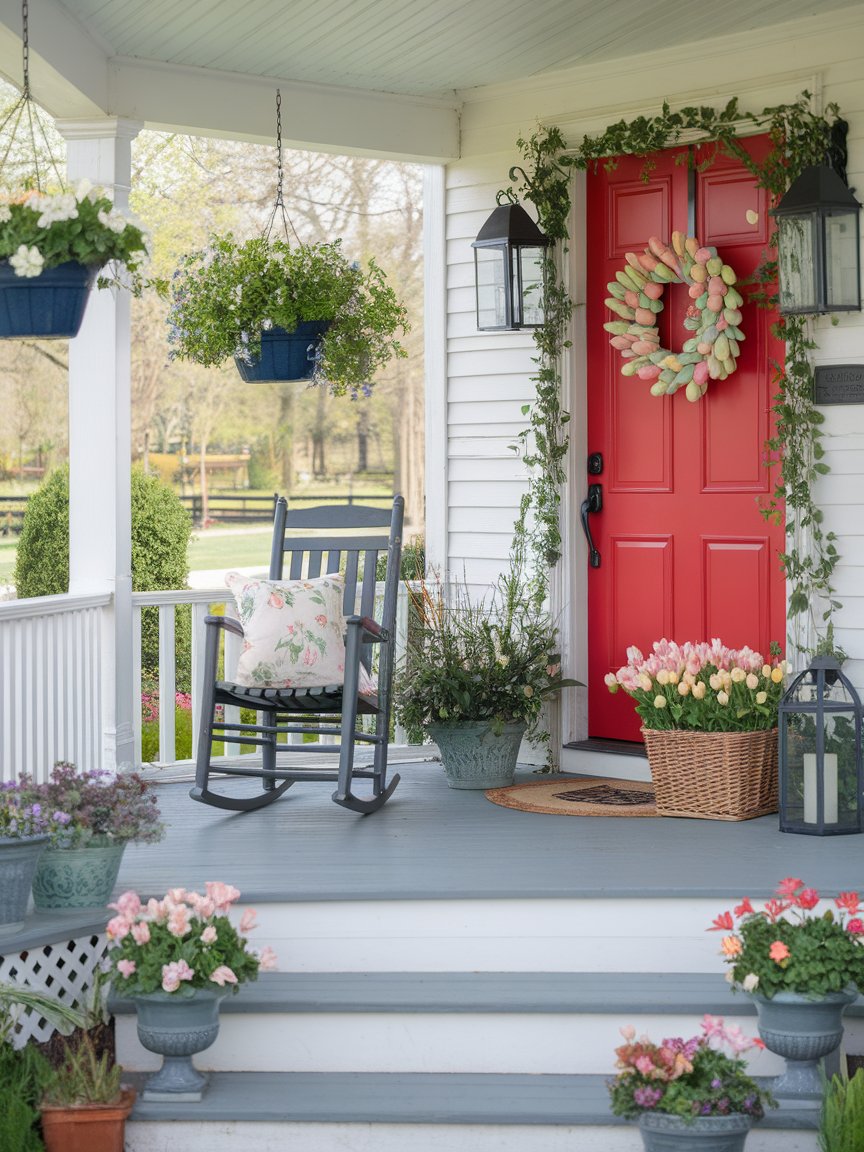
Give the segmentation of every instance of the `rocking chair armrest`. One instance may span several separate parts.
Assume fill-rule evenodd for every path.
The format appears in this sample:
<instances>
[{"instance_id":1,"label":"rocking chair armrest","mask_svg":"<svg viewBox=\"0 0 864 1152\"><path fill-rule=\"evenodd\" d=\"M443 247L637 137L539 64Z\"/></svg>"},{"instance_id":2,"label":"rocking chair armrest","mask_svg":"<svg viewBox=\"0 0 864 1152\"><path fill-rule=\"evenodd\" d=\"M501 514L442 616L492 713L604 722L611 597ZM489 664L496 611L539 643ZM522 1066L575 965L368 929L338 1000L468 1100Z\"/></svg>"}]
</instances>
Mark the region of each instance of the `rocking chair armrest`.
<instances>
[{"instance_id":1,"label":"rocking chair armrest","mask_svg":"<svg viewBox=\"0 0 864 1152\"><path fill-rule=\"evenodd\" d=\"M220 627L224 630L230 631L237 635L242 637L244 634L242 626L237 620L231 617L207 615L204 620L205 626L213 626Z\"/></svg>"},{"instance_id":2,"label":"rocking chair armrest","mask_svg":"<svg viewBox=\"0 0 864 1152\"><path fill-rule=\"evenodd\" d=\"M361 640L365 643L387 643L391 640L390 632L369 617L350 616L346 618L346 626L360 628L364 631Z\"/></svg>"}]
</instances>

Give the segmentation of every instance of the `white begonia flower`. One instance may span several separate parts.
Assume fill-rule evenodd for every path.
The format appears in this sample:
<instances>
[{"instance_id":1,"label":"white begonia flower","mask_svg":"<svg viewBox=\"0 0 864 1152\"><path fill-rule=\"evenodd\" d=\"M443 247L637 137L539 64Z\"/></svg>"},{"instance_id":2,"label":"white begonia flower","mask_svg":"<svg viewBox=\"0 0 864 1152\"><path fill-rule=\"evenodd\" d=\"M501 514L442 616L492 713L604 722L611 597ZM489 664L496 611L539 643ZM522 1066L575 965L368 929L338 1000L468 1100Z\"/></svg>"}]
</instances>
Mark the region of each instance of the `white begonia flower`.
<instances>
[{"instance_id":1,"label":"white begonia flower","mask_svg":"<svg viewBox=\"0 0 864 1152\"><path fill-rule=\"evenodd\" d=\"M80 203L90 193L93 188L93 182L86 178L84 178L79 181L75 194L76 198Z\"/></svg>"},{"instance_id":2,"label":"white begonia flower","mask_svg":"<svg viewBox=\"0 0 864 1152\"><path fill-rule=\"evenodd\" d=\"M0 223L5 223L11 219L11 210L8 204L2 204L0 207Z\"/></svg>"},{"instance_id":3,"label":"white begonia flower","mask_svg":"<svg viewBox=\"0 0 864 1152\"><path fill-rule=\"evenodd\" d=\"M100 210L98 214L98 220L103 226L116 233L122 233L126 227L126 220L121 214L115 211L107 212Z\"/></svg>"},{"instance_id":4,"label":"white begonia flower","mask_svg":"<svg viewBox=\"0 0 864 1152\"><path fill-rule=\"evenodd\" d=\"M58 195L49 199L48 203L43 206L43 210L37 223L39 228L49 228L53 223L78 218L78 202L72 193Z\"/></svg>"},{"instance_id":5,"label":"white begonia flower","mask_svg":"<svg viewBox=\"0 0 864 1152\"><path fill-rule=\"evenodd\" d=\"M22 244L13 255L9 257L9 263L17 276L28 278L40 275L43 269L44 259L38 248Z\"/></svg>"}]
</instances>

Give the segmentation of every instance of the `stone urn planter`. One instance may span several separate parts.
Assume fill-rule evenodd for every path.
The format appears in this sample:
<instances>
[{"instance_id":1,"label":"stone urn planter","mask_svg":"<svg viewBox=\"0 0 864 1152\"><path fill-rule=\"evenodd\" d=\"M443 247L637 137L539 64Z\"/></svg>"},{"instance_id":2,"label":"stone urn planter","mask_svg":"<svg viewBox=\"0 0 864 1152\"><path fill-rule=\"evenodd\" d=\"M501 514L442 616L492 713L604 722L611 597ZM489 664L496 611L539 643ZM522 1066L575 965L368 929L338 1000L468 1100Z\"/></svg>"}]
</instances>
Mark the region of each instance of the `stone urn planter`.
<instances>
[{"instance_id":1,"label":"stone urn planter","mask_svg":"<svg viewBox=\"0 0 864 1152\"><path fill-rule=\"evenodd\" d=\"M847 1006L857 998L857 991L852 988L841 992L828 993L820 997L809 997L795 992L779 992L769 999L754 992L750 994L757 1007L759 1035L769 1050L786 1058L787 1070L773 1083L772 1092L779 1099L807 1101L821 1100L823 1091L820 1075L820 1061L839 1047L843 1036L842 1016Z\"/></svg>"},{"instance_id":2,"label":"stone urn planter","mask_svg":"<svg viewBox=\"0 0 864 1152\"><path fill-rule=\"evenodd\" d=\"M429 724L426 731L439 748L448 785L455 789L485 789L505 787L512 784L520 746L527 725L521 721L497 726L491 721L462 721L450 724Z\"/></svg>"},{"instance_id":3,"label":"stone urn planter","mask_svg":"<svg viewBox=\"0 0 864 1152\"><path fill-rule=\"evenodd\" d=\"M109 901L116 882L125 848L125 841L106 846L73 848L49 847L39 859L33 881L34 906L39 910L98 906L103 908Z\"/></svg>"},{"instance_id":4,"label":"stone urn planter","mask_svg":"<svg viewBox=\"0 0 864 1152\"><path fill-rule=\"evenodd\" d=\"M219 1005L227 992L219 989L195 989L184 995L160 992L132 996L137 1012L137 1035L143 1047L164 1057L161 1068L146 1080L142 1094L142 1101L201 1101L208 1077L194 1067L191 1057L211 1046L216 1040L219 1030Z\"/></svg>"},{"instance_id":5,"label":"stone urn planter","mask_svg":"<svg viewBox=\"0 0 864 1152\"><path fill-rule=\"evenodd\" d=\"M691 1122L679 1117L663 1113L642 1113L638 1119L645 1152L743 1152L747 1135L752 1125L752 1117L742 1113L734 1113L726 1116L698 1117Z\"/></svg>"}]
</instances>

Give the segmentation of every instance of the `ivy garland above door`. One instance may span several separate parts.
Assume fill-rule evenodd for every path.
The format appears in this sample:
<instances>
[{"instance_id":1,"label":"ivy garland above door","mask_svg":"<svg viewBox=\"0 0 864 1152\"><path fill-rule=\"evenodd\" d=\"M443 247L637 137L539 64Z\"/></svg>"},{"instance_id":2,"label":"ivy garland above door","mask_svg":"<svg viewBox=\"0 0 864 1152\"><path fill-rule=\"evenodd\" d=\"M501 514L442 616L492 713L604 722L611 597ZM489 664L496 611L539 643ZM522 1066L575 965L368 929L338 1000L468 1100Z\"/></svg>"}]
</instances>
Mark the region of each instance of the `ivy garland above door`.
<instances>
[{"instance_id":1,"label":"ivy garland above door","mask_svg":"<svg viewBox=\"0 0 864 1152\"><path fill-rule=\"evenodd\" d=\"M535 578L546 587L549 569L561 558L560 501L566 477L564 462L568 450L567 413L561 406L561 366L572 308L563 273L563 254L567 249L572 173L600 164L614 168L618 155L646 156L643 177L648 180L652 166L651 153L685 142L714 144L714 154L736 157L776 199L805 168L823 163L838 150L839 129L843 125L837 104L828 104L823 113L813 112L811 94L805 90L793 103L767 107L759 113L742 112L735 97L721 109L689 106L673 112L665 101L660 115L616 122L602 133L571 146L557 126L544 126L527 139L517 140L523 164L510 169L509 178L516 185L502 193L515 200L520 196L535 206L540 226L557 244L544 259L545 321L534 333L537 348L534 402L522 410L529 420L516 445L532 472L515 527L516 547L529 547L535 557ZM841 606L834 596L833 571L839 559L835 534L822 528L822 514L812 497L816 479L828 472L822 441L823 416L813 402L811 317L799 315L779 318L775 334L786 343L785 366L774 365L776 434L766 443L766 461L775 471L774 491L761 510L764 517L779 522L785 513L787 549L780 555L790 590L788 614L792 647L806 654L833 642L832 612ZM750 300L771 307L776 301L777 264L772 249L750 287ZM765 160L756 164L739 141L741 133L767 132L773 145ZM682 163L693 155L682 152Z\"/></svg>"}]
</instances>

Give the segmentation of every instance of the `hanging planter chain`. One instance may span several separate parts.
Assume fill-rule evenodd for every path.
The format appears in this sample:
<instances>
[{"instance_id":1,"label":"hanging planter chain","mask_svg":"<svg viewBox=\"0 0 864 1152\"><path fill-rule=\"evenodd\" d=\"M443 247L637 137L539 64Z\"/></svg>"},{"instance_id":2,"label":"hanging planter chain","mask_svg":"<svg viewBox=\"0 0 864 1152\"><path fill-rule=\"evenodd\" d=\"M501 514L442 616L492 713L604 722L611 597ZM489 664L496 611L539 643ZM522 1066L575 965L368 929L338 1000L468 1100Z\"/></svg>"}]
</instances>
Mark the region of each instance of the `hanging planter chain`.
<instances>
[{"instance_id":1,"label":"hanging planter chain","mask_svg":"<svg viewBox=\"0 0 864 1152\"><path fill-rule=\"evenodd\" d=\"M21 94L0 125L0 136L11 123L11 130L0 161L0 175L6 170L10 154L21 127L22 118L26 111L26 127L35 176L35 190L45 191L37 144L37 129L60 187L65 189L65 181L53 155L52 147L42 122L35 108L31 92L29 72L29 0L22 0L22 54L23 76ZM27 186L34 186L28 177L23 183ZM12 179L11 184L20 182Z\"/></svg>"},{"instance_id":2,"label":"hanging planter chain","mask_svg":"<svg viewBox=\"0 0 864 1152\"><path fill-rule=\"evenodd\" d=\"M290 244L291 233L299 245L300 239L285 207L283 195L283 178L284 174L283 163L281 112L281 92L277 88L276 97L276 138L277 160L277 185L275 203L265 231L265 239L269 240L278 212L281 216L281 221L286 238Z\"/></svg>"}]
</instances>

